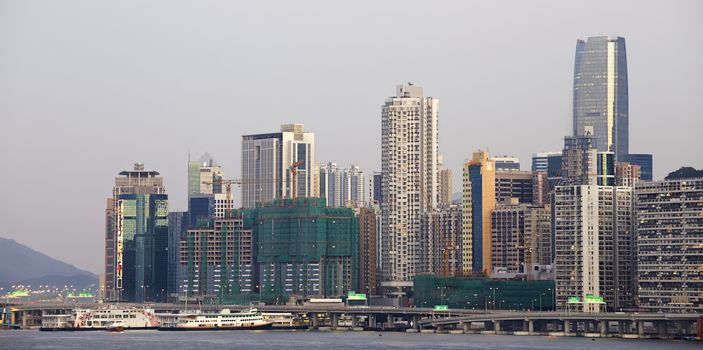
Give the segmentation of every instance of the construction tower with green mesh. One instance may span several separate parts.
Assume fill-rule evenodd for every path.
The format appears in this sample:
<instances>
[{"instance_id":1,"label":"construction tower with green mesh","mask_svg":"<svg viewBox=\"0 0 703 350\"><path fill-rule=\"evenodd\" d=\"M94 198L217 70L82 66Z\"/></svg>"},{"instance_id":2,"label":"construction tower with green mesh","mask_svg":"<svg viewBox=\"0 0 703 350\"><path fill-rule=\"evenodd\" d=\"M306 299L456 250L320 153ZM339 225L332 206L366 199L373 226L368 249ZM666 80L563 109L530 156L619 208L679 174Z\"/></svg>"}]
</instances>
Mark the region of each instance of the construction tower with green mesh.
<instances>
[{"instance_id":1,"label":"construction tower with green mesh","mask_svg":"<svg viewBox=\"0 0 703 350\"><path fill-rule=\"evenodd\" d=\"M328 208L324 198L295 198L257 204L255 208L242 210L243 225L252 229L255 240L254 253L258 267L258 289L260 298L267 302L282 303L292 296L301 298L320 297L337 297L346 295L348 291L356 290L358 285L358 221L351 208Z\"/></svg>"}]
</instances>

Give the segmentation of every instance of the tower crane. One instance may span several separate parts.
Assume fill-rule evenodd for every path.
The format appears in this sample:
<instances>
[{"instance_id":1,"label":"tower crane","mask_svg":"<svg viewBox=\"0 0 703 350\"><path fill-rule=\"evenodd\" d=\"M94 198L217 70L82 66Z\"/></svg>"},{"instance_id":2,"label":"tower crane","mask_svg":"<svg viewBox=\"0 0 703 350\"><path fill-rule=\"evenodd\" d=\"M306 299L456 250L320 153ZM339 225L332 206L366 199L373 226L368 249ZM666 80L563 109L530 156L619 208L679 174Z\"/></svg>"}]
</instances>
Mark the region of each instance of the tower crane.
<instances>
[{"instance_id":1,"label":"tower crane","mask_svg":"<svg viewBox=\"0 0 703 350\"><path fill-rule=\"evenodd\" d=\"M290 197L292 198L296 198L297 194L297 169L306 163L305 162L304 160L299 160L293 163L292 163L289 169L291 173L291 193Z\"/></svg>"},{"instance_id":2,"label":"tower crane","mask_svg":"<svg viewBox=\"0 0 703 350\"><path fill-rule=\"evenodd\" d=\"M256 183L270 183L275 181L271 179L254 179L250 180L244 179L225 179L219 178L212 181L202 181L203 184L212 185L221 185L225 186L226 196L226 207L225 218L230 218L232 210L232 196L231 187L233 184L238 185Z\"/></svg>"}]
</instances>

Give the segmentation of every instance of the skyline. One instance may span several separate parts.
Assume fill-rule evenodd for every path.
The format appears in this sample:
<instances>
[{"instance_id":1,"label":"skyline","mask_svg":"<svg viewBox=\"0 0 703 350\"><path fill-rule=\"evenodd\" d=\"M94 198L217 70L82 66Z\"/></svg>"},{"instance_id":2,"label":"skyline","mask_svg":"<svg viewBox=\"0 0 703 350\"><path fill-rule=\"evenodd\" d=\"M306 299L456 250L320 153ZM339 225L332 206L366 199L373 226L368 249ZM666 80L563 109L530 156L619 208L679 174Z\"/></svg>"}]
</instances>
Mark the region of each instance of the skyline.
<instances>
[{"instance_id":1,"label":"skyline","mask_svg":"<svg viewBox=\"0 0 703 350\"><path fill-rule=\"evenodd\" d=\"M18 170L0 174L3 219L0 223L0 234L92 272L101 270L104 204L116 175L138 161L163 175L171 211L186 210L188 150L194 160L207 151L221 164L227 178L239 177L241 135L276 132L281 124L300 123L316 135L316 157L319 162L333 161L343 167L356 163L368 174L380 170L381 106L397 84L410 81L424 88L425 95L439 98L439 150L454 175L454 193L459 188L462 163L477 149L488 147L492 155L514 155L520 157L522 169L529 169L531 153L560 150L571 129L574 53L577 38L609 32L627 40L630 99L630 153L654 153L655 180L683 165L703 167L702 141L695 133L703 129L701 117L703 86L703 45L696 35L703 27L694 17L703 5L693 2L668 5L613 4L611 13L601 14L596 5L581 16L568 13L541 19L543 7L516 3L506 17L500 5L442 3L428 10L414 2L399 10L391 5L352 5L329 16L316 16L289 4L272 9L260 4L249 5L251 17L226 9L185 4L180 8L155 6L134 14L129 4L84 3L77 10L71 1L41 12L17 1L0 12L0 44L7 49L0 57L0 98L0 162L20 166ZM430 21L425 28L398 36L396 22L383 20L387 17ZM569 7L555 3L542 3L548 13ZM54 208L37 221L37 208ZM254 36L241 35L251 26L259 30ZM423 42L430 42L428 52L416 49ZM621 17L633 12L640 15L625 22ZM330 35L316 32L321 25L330 29ZM161 27L151 22L160 13ZM663 117L671 127L659 128ZM676 21L654 27L664 19ZM235 207L241 203L237 189ZM319 12L331 10L318 4ZM554 25L564 29L552 34ZM121 26L128 19L133 27Z\"/></svg>"}]
</instances>

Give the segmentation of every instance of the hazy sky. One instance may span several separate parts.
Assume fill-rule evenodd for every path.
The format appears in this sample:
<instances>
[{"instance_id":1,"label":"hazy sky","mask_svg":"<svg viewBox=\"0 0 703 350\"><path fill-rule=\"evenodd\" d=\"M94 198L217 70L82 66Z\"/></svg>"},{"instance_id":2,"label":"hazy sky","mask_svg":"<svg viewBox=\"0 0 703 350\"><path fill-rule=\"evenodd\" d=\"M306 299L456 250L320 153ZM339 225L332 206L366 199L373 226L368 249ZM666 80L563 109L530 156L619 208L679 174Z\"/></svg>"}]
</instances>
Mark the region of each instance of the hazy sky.
<instances>
[{"instance_id":1,"label":"hazy sky","mask_svg":"<svg viewBox=\"0 0 703 350\"><path fill-rule=\"evenodd\" d=\"M477 148L489 147L492 155L519 155L524 169L529 169L531 152L559 150L572 125L572 81L575 41L582 36L605 34L625 36L627 46L630 101L630 150L634 153L653 153L656 179L684 164L703 168L703 26L701 1L421 1L280 1L52 1L0 1L0 234L70 263L97 272L103 267L104 209L117 173L140 161L164 176L172 210L186 210L188 151L196 159L207 150L221 163L228 177L239 178L241 134L277 131L281 123L302 123L316 134L316 160L359 164L369 173L380 168L380 107L398 83L410 81L424 88L425 94L440 98L440 149L459 183L461 163Z\"/></svg>"}]
</instances>

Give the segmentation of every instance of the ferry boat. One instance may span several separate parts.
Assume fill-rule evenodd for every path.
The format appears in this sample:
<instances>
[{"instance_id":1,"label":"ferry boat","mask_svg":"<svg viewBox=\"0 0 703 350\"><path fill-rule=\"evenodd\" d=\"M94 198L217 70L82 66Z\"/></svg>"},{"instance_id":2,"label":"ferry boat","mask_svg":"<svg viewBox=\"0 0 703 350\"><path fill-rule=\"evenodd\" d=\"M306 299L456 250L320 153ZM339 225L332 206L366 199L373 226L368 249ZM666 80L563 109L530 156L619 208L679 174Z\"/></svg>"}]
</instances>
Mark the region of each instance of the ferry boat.
<instances>
[{"instance_id":1,"label":"ferry boat","mask_svg":"<svg viewBox=\"0 0 703 350\"><path fill-rule=\"evenodd\" d=\"M121 322L116 322L110 325L107 329L108 332L122 332L125 330L124 323L120 321Z\"/></svg>"},{"instance_id":2,"label":"ferry boat","mask_svg":"<svg viewBox=\"0 0 703 350\"><path fill-rule=\"evenodd\" d=\"M91 330L108 330L121 327L123 330L134 329L157 329L159 325L159 321L152 309L116 306L112 306L107 308L93 309L74 309L71 315L45 315L42 319L42 326L39 330L46 331L68 331Z\"/></svg>"},{"instance_id":3,"label":"ferry boat","mask_svg":"<svg viewBox=\"0 0 703 350\"><path fill-rule=\"evenodd\" d=\"M219 313L209 314L195 314L180 316L178 321L175 327L162 327L158 330L176 330L180 331L193 330L225 330L248 329L266 329L271 328L274 322L270 320L265 320L262 314L256 309L251 309L237 313L233 313L228 309L222 309Z\"/></svg>"}]
</instances>

